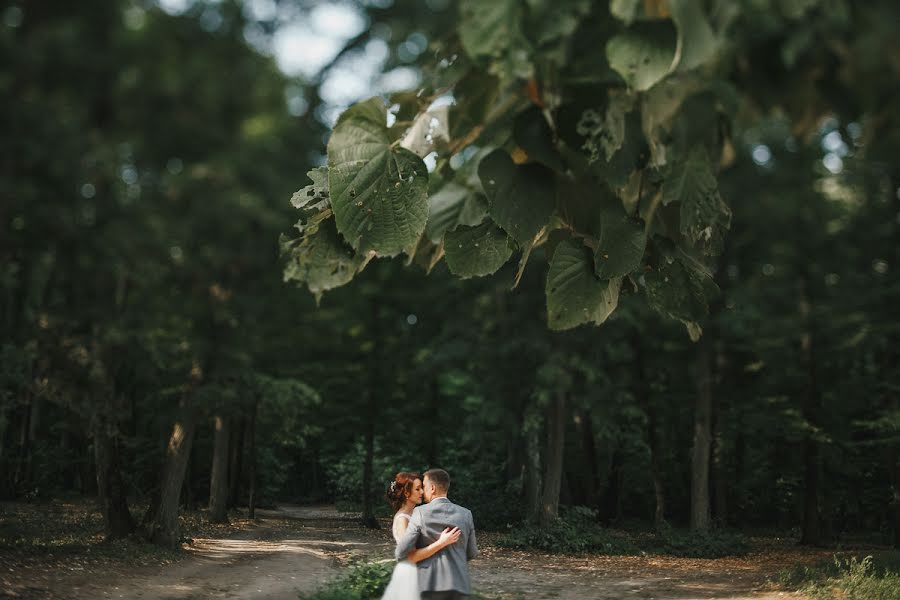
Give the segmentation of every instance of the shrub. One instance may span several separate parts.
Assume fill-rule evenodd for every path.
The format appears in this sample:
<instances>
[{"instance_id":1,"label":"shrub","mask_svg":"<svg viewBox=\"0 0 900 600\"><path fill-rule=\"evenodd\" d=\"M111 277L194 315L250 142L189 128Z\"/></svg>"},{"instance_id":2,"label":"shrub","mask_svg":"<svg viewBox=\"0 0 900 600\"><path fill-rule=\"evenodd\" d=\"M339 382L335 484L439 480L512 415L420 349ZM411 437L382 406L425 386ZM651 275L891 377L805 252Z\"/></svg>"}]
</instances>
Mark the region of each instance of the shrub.
<instances>
[{"instance_id":1,"label":"shrub","mask_svg":"<svg viewBox=\"0 0 900 600\"><path fill-rule=\"evenodd\" d=\"M524 524L498 540L498 545L509 548L520 549L531 549L554 553L572 554L597 553L617 555L639 553L638 549L627 537L617 536L599 526L594 511L583 507L576 507L562 512L561 517L546 527L530 523Z\"/></svg>"},{"instance_id":2,"label":"shrub","mask_svg":"<svg viewBox=\"0 0 900 600\"><path fill-rule=\"evenodd\" d=\"M739 533L727 530L715 529L702 532L677 530L664 523L658 530L654 542L654 550L661 553L680 557L701 558L717 558L727 556L740 556L746 554L749 550L749 545L747 539Z\"/></svg>"},{"instance_id":3,"label":"shrub","mask_svg":"<svg viewBox=\"0 0 900 600\"><path fill-rule=\"evenodd\" d=\"M380 599L390 579L394 565L393 561L387 562L371 562L354 564L343 575L327 584L321 589L309 595L300 594L300 600L361 600Z\"/></svg>"}]
</instances>

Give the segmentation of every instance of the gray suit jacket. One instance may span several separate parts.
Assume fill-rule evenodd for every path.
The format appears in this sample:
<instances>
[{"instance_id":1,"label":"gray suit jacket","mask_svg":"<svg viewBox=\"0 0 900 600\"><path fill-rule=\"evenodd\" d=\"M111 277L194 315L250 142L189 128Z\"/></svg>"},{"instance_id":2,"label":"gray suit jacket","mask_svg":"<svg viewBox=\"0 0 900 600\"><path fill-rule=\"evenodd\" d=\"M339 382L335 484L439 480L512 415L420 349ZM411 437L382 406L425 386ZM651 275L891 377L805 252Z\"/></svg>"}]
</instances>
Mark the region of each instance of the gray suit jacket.
<instances>
[{"instance_id":1,"label":"gray suit jacket","mask_svg":"<svg viewBox=\"0 0 900 600\"><path fill-rule=\"evenodd\" d=\"M422 548L436 541L445 527L458 527L461 532L460 539L454 544L445 548L428 558L418 563L419 588L420 592L456 591L465 594L471 594L471 586L468 569L468 561L476 557L478 553L472 514L469 510L453 503L446 498L434 498L431 502L414 509L406 532L397 545L395 553L397 560L403 560L414 548Z\"/></svg>"}]
</instances>

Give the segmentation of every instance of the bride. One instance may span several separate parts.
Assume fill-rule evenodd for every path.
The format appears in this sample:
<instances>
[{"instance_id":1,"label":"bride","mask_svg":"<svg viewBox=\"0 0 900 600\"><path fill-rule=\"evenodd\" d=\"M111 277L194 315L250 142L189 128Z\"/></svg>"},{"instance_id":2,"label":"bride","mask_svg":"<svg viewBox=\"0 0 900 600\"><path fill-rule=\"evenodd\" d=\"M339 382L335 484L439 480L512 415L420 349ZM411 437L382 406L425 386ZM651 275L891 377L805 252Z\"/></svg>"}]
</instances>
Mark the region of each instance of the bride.
<instances>
[{"instance_id":1,"label":"bride","mask_svg":"<svg viewBox=\"0 0 900 600\"><path fill-rule=\"evenodd\" d=\"M409 553L406 560L399 562L394 569L391 579L381 600L420 600L416 563L428 558L459 539L461 534L458 528L445 528L438 540L423 548L418 548ZM406 531L414 508L422 502L423 494L422 478L418 473L399 472L389 486L386 496L395 514L393 520L392 531L395 542L400 540Z\"/></svg>"}]
</instances>

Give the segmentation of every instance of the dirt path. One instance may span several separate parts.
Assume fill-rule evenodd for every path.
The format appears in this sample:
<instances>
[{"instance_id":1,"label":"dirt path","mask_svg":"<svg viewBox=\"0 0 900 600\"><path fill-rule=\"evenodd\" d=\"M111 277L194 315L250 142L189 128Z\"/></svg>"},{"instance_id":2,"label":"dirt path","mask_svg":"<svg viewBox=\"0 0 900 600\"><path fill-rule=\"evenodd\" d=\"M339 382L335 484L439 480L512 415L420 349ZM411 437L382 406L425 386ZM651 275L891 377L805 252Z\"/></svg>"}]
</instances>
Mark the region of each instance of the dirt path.
<instances>
[{"instance_id":1,"label":"dirt path","mask_svg":"<svg viewBox=\"0 0 900 600\"><path fill-rule=\"evenodd\" d=\"M10 596L0 592L0 598L129 598L145 600L197 600L206 598L296 600L298 592L311 592L336 574L352 555L388 559L393 547L385 530L372 532L359 528L353 519L328 507L280 506L278 511L259 511L260 520L231 536L196 538L188 548L189 556L165 567L132 567L102 574L41 573L42 589ZM480 594L496 599L540 598L564 600L653 598L678 600L696 598L782 600L792 595L764 590L768 577L774 577L781 568L820 557L801 553L787 546L743 559L690 560L667 557L563 557L505 550L492 545L489 534L482 539L483 556L471 564L473 585Z\"/></svg>"}]
</instances>

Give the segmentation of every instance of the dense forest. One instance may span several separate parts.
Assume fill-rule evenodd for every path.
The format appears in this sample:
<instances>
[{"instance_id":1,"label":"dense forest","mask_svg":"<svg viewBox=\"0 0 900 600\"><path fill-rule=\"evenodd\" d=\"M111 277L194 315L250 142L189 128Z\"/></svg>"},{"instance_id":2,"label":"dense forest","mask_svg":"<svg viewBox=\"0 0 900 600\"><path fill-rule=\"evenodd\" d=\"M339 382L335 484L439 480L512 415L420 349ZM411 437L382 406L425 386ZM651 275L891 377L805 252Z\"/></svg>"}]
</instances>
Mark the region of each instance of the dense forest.
<instances>
[{"instance_id":1,"label":"dense forest","mask_svg":"<svg viewBox=\"0 0 900 600\"><path fill-rule=\"evenodd\" d=\"M192 3L176 15L140 0L0 2L0 88L4 97L0 169L0 497L35 502L61 497L97 497L109 539L139 532L163 546L179 543L179 511L207 506L211 521L226 521L230 508L293 503L335 503L373 526L390 510L382 495L394 472L440 466L452 475L451 497L472 509L478 528L502 530L526 521L546 525L579 506L604 526L776 531L815 546L859 536L900 547L900 282L894 273L900 263L900 44L893 30L900 4L817 0L676 3L708 11L710 35L729 42L703 54L688 40L677 46L705 78L638 72L620 77L606 61L595 31L643 34L669 18L666 2L503 1L479 5L503 14L471 15L474 2L363 2L353 6L367 23L317 75L288 76L249 38L271 36L274 25L237 0ZM329 72L372 52L374 40L388 49L382 69L413 68L429 103L411 93L369 90L410 117L457 85L450 130L429 180L429 229L407 255L376 249L377 258L308 242L344 229L334 173L329 177L337 227L291 195L303 187L318 201L347 119L322 94ZM504 148L524 202L543 190L535 169L561 171L578 164L636 203L642 244L615 272L617 307L600 318L560 319L547 274L572 241L528 232L482 220L479 193L497 201L478 165L492 148ZM708 174L724 203L711 218L717 247L701 257L708 268L702 282L683 258L670 262L662 235L647 245L643 211L675 175L664 170L663 145L646 126L665 124L670 153L696 168L694 148L711 149L694 181ZM593 214L574 203L556 205L552 189L548 213L573 232ZM505 19L494 48L475 42L465 19ZM493 247L502 261L442 249L474 237ZM278 10L306 14L316 3L278 0ZM644 94L623 110L612 90L627 88ZM677 219L678 205L663 199L662 220ZM458 56L463 65L450 77L444 56ZM629 236L627 226L597 239ZM540 18L557 3L559 19ZM552 20L559 30L534 29Z\"/></svg>"}]
</instances>

